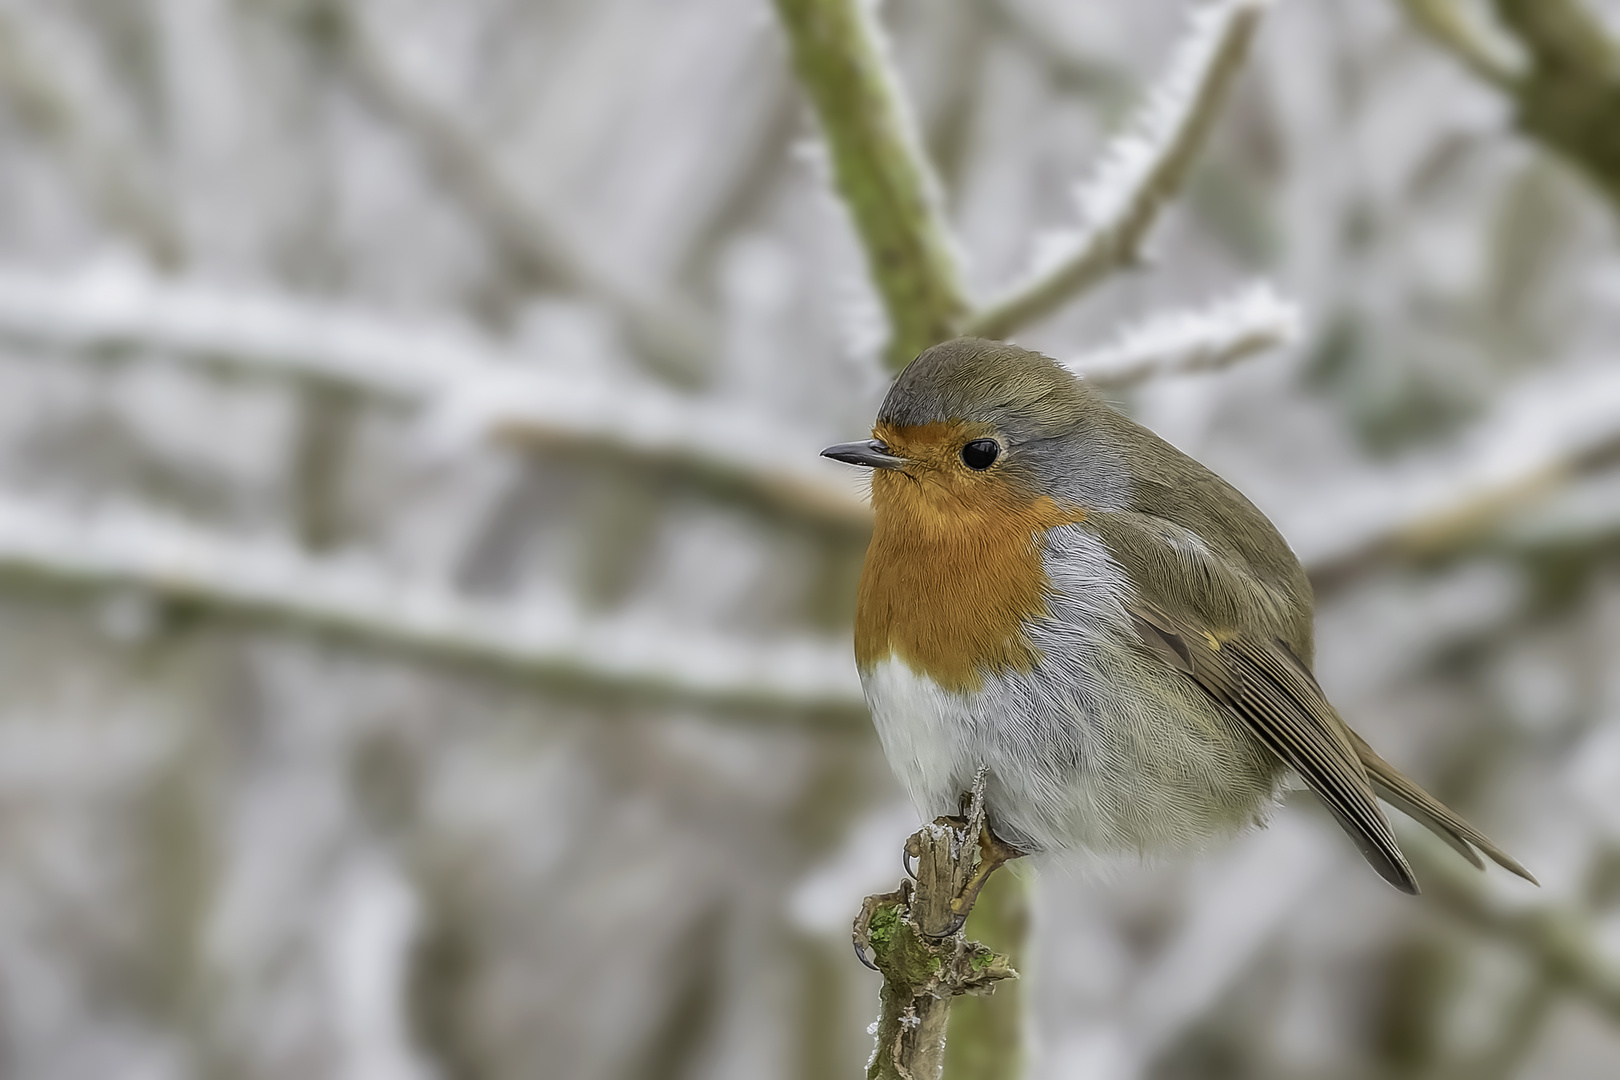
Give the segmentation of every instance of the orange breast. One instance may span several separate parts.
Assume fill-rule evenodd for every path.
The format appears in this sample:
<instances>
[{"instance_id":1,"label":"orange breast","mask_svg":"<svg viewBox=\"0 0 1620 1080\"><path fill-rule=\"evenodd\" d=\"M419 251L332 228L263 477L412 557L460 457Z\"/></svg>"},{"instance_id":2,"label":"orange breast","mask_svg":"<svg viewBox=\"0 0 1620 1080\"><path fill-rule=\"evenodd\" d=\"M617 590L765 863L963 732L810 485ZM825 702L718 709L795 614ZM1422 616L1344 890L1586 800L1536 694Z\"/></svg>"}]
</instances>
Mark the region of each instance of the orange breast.
<instances>
[{"instance_id":1,"label":"orange breast","mask_svg":"<svg viewBox=\"0 0 1620 1080\"><path fill-rule=\"evenodd\" d=\"M1047 529L1084 520L1084 511L1061 507L1049 497L1032 495L996 476L939 468L912 476L879 470L873 477L875 527L859 587L855 639L857 664L866 672L891 654L945 689L970 692L981 688L984 674L1033 668L1038 656L1022 629L1026 621L1045 613L1049 582L1041 561L1041 537Z\"/></svg>"}]
</instances>

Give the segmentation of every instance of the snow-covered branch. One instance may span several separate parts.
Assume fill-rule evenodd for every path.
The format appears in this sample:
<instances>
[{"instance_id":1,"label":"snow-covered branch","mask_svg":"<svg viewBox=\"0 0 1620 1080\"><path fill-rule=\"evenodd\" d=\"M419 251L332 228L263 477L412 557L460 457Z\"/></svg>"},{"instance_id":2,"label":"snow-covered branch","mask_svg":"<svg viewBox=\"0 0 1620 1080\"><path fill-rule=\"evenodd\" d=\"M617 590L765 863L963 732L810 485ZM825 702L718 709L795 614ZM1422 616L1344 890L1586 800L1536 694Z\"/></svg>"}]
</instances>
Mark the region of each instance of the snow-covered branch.
<instances>
[{"instance_id":1,"label":"snow-covered branch","mask_svg":"<svg viewBox=\"0 0 1620 1080\"><path fill-rule=\"evenodd\" d=\"M761 418L755 405L679 394L646 382L537 368L530 358L491 346L473 334L442 326L409 326L279 297L233 293L161 282L143 274L113 267L70 280L0 272L0 338L73 350L84 358L108 355L121 347L152 351L192 362L347 388L429 414L429 429L466 438L494 437L519 446L571 446L681 478L762 509L837 531L861 532L869 527L869 511L845 472L816 458L822 440L779 418Z\"/></svg>"},{"instance_id":2,"label":"snow-covered branch","mask_svg":"<svg viewBox=\"0 0 1620 1080\"><path fill-rule=\"evenodd\" d=\"M1278 295L1268 284L1256 284L1241 292L1200 308L1164 314L1123 330L1114 343L1069 361L1065 365L1094 385L1112 389L1129 387L1159 376L1219 369L1264 351L1290 343L1298 336L1302 318L1296 305Z\"/></svg>"},{"instance_id":3,"label":"snow-covered branch","mask_svg":"<svg viewBox=\"0 0 1620 1080\"><path fill-rule=\"evenodd\" d=\"M1076 192L1084 224L1080 230L1056 237L1042 248L1031 278L968 320L967 334L1002 339L1086 291L1111 273L1140 261L1141 246L1164 204L1180 189L1240 67L1268 0L1225 0L1195 11L1192 28L1164 79L1130 127L1107 146L1095 176Z\"/></svg>"},{"instance_id":4,"label":"snow-covered branch","mask_svg":"<svg viewBox=\"0 0 1620 1080\"><path fill-rule=\"evenodd\" d=\"M1334 591L1370 567L1391 561L1445 554L1476 540L1521 508L1567 485L1574 478L1620 464L1620 374L1600 366L1573 373L1561 373L1515 389L1505 406L1442 456L1420 461L1361 484L1336 488L1331 498L1305 512L1287 532L1308 568L1319 593Z\"/></svg>"},{"instance_id":5,"label":"snow-covered branch","mask_svg":"<svg viewBox=\"0 0 1620 1080\"><path fill-rule=\"evenodd\" d=\"M6 499L0 502L0 577L89 589L126 589L151 600L197 606L217 613L266 619L458 662L466 662L583 691L705 706L726 711L857 722L865 716L861 695L843 643L805 638L765 644L663 625L644 615L592 616L562 598L523 597L520 603L495 604L466 597L439 583L403 580L372 563L336 558L311 559L284 541L230 539L135 510L103 511L86 517Z\"/></svg>"}]
</instances>

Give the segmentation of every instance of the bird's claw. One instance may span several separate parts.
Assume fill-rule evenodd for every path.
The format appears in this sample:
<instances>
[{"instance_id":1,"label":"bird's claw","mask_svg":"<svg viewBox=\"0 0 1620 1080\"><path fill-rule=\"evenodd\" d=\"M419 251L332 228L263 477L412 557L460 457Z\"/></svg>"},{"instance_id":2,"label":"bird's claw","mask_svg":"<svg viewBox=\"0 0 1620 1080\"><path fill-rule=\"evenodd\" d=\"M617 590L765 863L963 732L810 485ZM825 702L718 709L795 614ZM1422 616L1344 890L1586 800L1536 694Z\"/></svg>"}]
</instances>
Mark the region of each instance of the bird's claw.
<instances>
[{"instance_id":1,"label":"bird's claw","mask_svg":"<svg viewBox=\"0 0 1620 1080\"><path fill-rule=\"evenodd\" d=\"M907 905L911 898L911 886L909 881L903 881L899 889L893 892L877 894L866 897L852 927L853 946L857 957L864 966L875 971L881 970L869 957L870 947L870 923L879 908L887 904Z\"/></svg>"}]
</instances>

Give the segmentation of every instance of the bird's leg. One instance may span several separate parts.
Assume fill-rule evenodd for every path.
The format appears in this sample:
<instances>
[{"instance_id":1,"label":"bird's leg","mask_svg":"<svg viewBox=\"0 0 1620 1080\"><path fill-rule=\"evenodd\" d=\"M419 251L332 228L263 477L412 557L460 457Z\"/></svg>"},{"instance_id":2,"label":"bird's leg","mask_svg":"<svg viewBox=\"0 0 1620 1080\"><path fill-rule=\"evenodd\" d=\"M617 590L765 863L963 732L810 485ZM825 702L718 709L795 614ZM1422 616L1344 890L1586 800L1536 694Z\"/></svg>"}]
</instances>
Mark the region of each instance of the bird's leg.
<instances>
[{"instance_id":1,"label":"bird's leg","mask_svg":"<svg viewBox=\"0 0 1620 1080\"><path fill-rule=\"evenodd\" d=\"M965 920L975 903L979 894L993 872L1008 862L1026 856L1026 852L1012 846L994 835L988 824L983 824L978 839L979 857L974 870L951 903L951 911Z\"/></svg>"}]
</instances>

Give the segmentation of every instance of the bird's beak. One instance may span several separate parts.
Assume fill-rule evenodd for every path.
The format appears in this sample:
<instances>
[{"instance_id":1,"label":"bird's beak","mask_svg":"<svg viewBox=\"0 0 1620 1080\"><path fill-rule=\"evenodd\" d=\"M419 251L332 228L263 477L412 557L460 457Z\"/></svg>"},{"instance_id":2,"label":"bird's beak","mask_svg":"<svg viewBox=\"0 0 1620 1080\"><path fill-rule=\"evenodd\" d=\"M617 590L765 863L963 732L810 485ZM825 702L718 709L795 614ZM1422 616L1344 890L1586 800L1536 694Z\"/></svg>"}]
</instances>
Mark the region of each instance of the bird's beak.
<instances>
[{"instance_id":1,"label":"bird's beak","mask_svg":"<svg viewBox=\"0 0 1620 1080\"><path fill-rule=\"evenodd\" d=\"M871 439L862 441L843 443L827 447L821 452L821 456L856 465L884 469L900 469L906 464L907 459L889 454L889 447L880 439Z\"/></svg>"}]
</instances>

